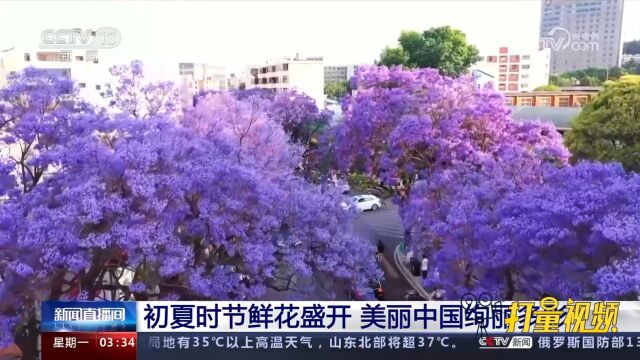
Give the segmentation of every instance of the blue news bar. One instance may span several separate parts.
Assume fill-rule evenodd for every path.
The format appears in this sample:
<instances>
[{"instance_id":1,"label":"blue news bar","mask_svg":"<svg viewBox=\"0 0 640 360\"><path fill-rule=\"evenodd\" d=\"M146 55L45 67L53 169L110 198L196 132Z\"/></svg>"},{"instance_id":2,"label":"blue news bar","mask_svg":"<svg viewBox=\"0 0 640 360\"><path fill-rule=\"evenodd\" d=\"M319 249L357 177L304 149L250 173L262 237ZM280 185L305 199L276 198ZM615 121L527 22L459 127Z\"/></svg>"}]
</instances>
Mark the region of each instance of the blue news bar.
<instances>
[{"instance_id":1,"label":"blue news bar","mask_svg":"<svg viewBox=\"0 0 640 360\"><path fill-rule=\"evenodd\" d=\"M111 332L136 332L136 302L88 301L46 301L42 303L42 313L41 332L98 332L102 331Z\"/></svg>"}]
</instances>

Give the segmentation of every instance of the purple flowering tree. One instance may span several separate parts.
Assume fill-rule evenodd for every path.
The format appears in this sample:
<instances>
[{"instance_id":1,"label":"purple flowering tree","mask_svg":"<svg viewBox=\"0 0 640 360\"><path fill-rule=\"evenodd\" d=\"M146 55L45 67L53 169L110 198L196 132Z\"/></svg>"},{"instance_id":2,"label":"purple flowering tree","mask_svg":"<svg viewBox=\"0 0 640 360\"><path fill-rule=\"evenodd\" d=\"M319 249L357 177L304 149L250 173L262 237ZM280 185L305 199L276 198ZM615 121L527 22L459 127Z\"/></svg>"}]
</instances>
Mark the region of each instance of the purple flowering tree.
<instances>
[{"instance_id":1,"label":"purple flowering tree","mask_svg":"<svg viewBox=\"0 0 640 360\"><path fill-rule=\"evenodd\" d=\"M19 186L22 193L32 190L42 179L45 173L54 164L42 153L64 143L71 137L93 129L94 111L92 107L78 98L73 82L54 73L28 67L22 72L10 76L7 87L0 89L0 162L4 173L8 172L17 174L17 183L3 176L5 186L9 181Z\"/></svg>"},{"instance_id":2,"label":"purple flowering tree","mask_svg":"<svg viewBox=\"0 0 640 360\"><path fill-rule=\"evenodd\" d=\"M182 121L184 125L204 137L222 146L228 147L237 163L256 166L268 172L274 172L278 174L289 172L300 163L303 150L300 146L288 143L290 139L281 125L271 119L268 113L273 103L256 96L248 97L240 99L225 93L210 94L200 99L194 109L185 115Z\"/></svg>"},{"instance_id":3,"label":"purple flowering tree","mask_svg":"<svg viewBox=\"0 0 640 360\"><path fill-rule=\"evenodd\" d=\"M152 82L145 80L142 61L134 60L128 65L118 65L110 68L110 74L116 78L115 84L109 83L105 84L105 90L102 95L105 99L109 100L109 107L121 112L137 118L146 118L156 116L167 116L175 118L179 116L180 108L180 103L178 91L172 82L164 81L158 81Z\"/></svg>"},{"instance_id":4,"label":"purple flowering tree","mask_svg":"<svg viewBox=\"0 0 640 360\"><path fill-rule=\"evenodd\" d=\"M418 253L428 253L437 279L430 278L427 285L444 288L449 299L470 291L479 292L486 291L503 298L512 298L519 291L514 282L527 261L526 255L510 257L512 251L499 230L500 214L495 204L501 200L541 182L543 165L563 166L570 155L562 144L561 138L552 126L538 123L519 124L512 122L502 96L490 88L476 89L471 80L466 78L455 79L439 75L437 71L429 69L407 71L400 68L369 67L358 69L351 83L357 92L343 101L344 121L337 129L332 149L342 170L366 174L400 195L400 212L405 227L411 234L410 246Z\"/></svg>"},{"instance_id":5,"label":"purple flowering tree","mask_svg":"<svg viewBox=\"0 0 640 360\"><path fill-rule=\"evenodd\" d=\"M209 99L180 123L158 116L111 118L102 113L76 111L67 113L64 122L47 133L56 145L38 148L37 164L51 170L25 191L0 199L0 347L12 340L14 331L34 324L37 301L75 298L90 299L258 299L269 292L286 290L300 297L319 299L341 296L342 289L365 286L369 277L377 274L371 243L351 235L351 215L340 207L341 195L308 183L293 173L298 153L281 126L269 120L260 102L239 101L222 94ZM14 141L24 141L20 126L29 116L17 116L2 129ZM14 186L16 166L2 165L0 175L3 193ZM36 348L32 330L32 338L17 342L26 353ZM25 90L23 97L35 96L41 88ZM9 100L3 100L4 112L14 108ZM270 162L279 155L281 162Z\"/></svg>"}]
</instances>

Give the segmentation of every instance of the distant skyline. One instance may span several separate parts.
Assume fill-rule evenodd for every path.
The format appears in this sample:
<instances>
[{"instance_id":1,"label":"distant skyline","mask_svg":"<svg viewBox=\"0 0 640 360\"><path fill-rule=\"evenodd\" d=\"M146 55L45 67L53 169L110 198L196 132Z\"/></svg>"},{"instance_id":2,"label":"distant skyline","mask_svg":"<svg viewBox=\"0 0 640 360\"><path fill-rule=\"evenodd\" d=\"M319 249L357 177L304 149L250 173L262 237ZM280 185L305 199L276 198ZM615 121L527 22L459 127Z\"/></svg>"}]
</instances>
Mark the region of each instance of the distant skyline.
<instances>
[{"instance_id":1,"label":"distant skyline","mask_svg":"<svg viewBox=\"0 0 640 360\"><path fill-rule=\"evenodd\" d=\"M517 45L522 48L536 48L538 43L541 0L510 0L388 1L216 1L174 1L0 1L0 49L15 46L21 49L37 50L44 29L116 27L122 35L122 43L115 49L101 50L100 57L109 63L120 63L141 58L145 63L204 62L225 67L234 71L243 70L246 65L259 64L269 59L290 55L323 55L326 64L350 64L373 63L385 46L395 46L401 30L423 30L433 27L448 25L466 32L468 41L482 50L490 51L500 45ZM625 0L622 41L640 39L640 24L637 17L640 12L640 0Z\"/></svg>"}]
</instances>

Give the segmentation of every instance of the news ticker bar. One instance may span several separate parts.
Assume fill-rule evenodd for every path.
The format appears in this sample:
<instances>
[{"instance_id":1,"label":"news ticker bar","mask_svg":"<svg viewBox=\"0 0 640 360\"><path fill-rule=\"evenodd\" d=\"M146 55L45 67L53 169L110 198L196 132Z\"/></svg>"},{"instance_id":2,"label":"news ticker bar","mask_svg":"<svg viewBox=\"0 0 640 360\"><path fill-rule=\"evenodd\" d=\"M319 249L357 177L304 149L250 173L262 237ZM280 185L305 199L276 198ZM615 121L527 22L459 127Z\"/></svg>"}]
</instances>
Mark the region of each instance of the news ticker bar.
<instances>
[{"instance_id":1,"label":"news ticker bar","mask_svg":"<svg viewBox=\"0 0 640 360\"><path fill-rule=\"evenodd\" d=\"M617 359L638 357L640 353L640 333L620 335L612 334L593 335L581 334L574 335L558 334L511 335L471 334L391 334L369 333L365 334L291 333L236 333L232 334L212 333L184 333L180 334L119 332L115 333L92 333L88 332L64 333L44 333L42 337L42 360L91 360L114 359L166 360L180 358L192 360L229 359L241 359L281 360L285 358L312 360L332 358L379 360L388 360L390 356L406 359L423 359L431 354L450 355L462 354L472 356L476 359L494 359L502 357L512 358L516 356L520 359L547 357L563 357L587 359L611 355Z\"/></svg>"},{"instance_id":2,"label":"news ticker bar","mask_svg":"<svg viewBox=\"0 0 640 360\"><path fill-rule=\"evenodd\" d=\"M237 333L241 332L376 333L439 333L460 334L487 331L494 333L602 333L615 332L640 333L640 302L559 302L548 297L539 302L499 302L471 304L453 301L431 302L419 302L261 301L250 302L234 301L209 301L73 302L43 302L41 330L45 332L69 331L78 332L164 332L169 333L212 332Z\"/></svg>"}]
</instances>

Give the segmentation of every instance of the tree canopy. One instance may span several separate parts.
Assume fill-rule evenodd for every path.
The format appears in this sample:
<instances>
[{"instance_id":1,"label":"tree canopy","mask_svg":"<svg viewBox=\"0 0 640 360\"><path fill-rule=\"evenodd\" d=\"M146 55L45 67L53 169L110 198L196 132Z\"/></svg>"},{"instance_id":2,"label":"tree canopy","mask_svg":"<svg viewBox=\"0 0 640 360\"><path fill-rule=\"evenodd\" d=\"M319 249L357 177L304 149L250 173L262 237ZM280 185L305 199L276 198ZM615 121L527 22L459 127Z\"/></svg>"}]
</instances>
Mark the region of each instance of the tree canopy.
<instances>
[{"instance_id":1,"label":"tree canopy","mask_svg":"<svg viewBox=\"0 0 640 360\"><path fill-rule=\"evenodd\" d=\"M566 137L566 142L575 160L586 159L602 161L619 161L627 170L640 171L640 125L637 121L640 117L640 82L637 76L627 76L609 85L591 102L584 107L580 114L571 124L571 130Z\"/></svg>"},{"instance_id":2,"label":"tree canopy","mask_svg":"<svg viewBox=\"0 0 640 360\"><path fill-rule=\"evenodd\" d=\"M288 291L297 298L332 299L348 288L364 288L370 277L380 276L371 242L352 235L351 224L354 214L342 209L340 191L310 183L297 173L311 130L326 117L307 96L288 93L269 98L253 94L217 94L205 96L192 111L176 114L164 100L171 97L172 87L161 83L158 89L124 67L115 76L136 77L138 81L125 80L111 92L116 109L97 109L80 101L73 83L30 69L11 77L7 88L0 90L0 143L18 148L18 154L0 154L0 277L0 347L13 340L14 329L20 338L22 326L36 318L34 301L66 299L257 299L272 291ZM133 94L143 94L148 105L142 109ZM115 281L105 285L102 281L112 275ZM133 274L128 281L121 276L125 271ZM34 350L36 338L31 334Z\"/></svg>"},{"instance_id":3,"label":"tree canopy","mask_svg":"<svg viewBox=\"0 0 640 360\"><path fill-rule=\"evenodd\" d=\"M436 68L443 74L453 76L466 73L470 66L478 60L478 51L476 47L467 43L466 35L459 30L447 26L430 28L421 33L414 31L403 31L398 39L400 47L392 48L387 47L382 52L378 64L387 66L400 65L411 68Z\"/></svg>"},{"instance_id":4,"label":"tree canopy","mask_svg":"<svg viewBox=\"0 0 640 360\"><path fill-rule=\"evenodd\" d=\"M557 131L548 123L519 123L512 121L501 96L492 89L476 89L468 78L455 79L440 75L434 70L405 70L400 68L372 67L358 69L354 82L357 86L356 94L345 102L345 119L337 131L334 147L337 159L343 170L365 174L396 191L404 226L410 235L407 243L416 253L428 253L431 270L424 285L445 290L445 299L457 299L464 294L488 292L497 298L510 299L516 297L535 298L548 294L561 298L585 299L594 295L606 299L621 298L640 292L640 284L632 274L639 270L640 260L635 250L640 244L633 233L640 224L640 213L637 209L638 176L626 173L619 164L580 163L575 166L567 163L570 155Z\"/></svg>"}]
</instances>

